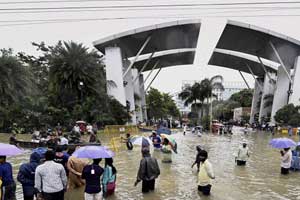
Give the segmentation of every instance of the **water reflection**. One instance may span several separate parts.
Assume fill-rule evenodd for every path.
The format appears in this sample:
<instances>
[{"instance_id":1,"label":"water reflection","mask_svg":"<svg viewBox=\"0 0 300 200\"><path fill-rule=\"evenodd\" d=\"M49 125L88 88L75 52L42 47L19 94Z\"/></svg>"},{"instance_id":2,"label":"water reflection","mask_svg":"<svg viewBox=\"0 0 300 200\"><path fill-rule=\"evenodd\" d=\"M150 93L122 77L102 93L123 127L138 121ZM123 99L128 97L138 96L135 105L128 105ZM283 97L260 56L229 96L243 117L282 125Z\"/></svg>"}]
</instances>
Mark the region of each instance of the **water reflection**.
<instances>
[{"instance_id":1,"label":"water reflection","mask_svg":"<svg viewBox=\"0 0 300 200\"><path fill-rule=\"evenodd\" d=\"M231 136L223 136L205 135L198 137L191 134L184 136L180 133L174 135L178 143L178 154L173 154L173 164L167 164L161 163L161 153L153 151L152 155L158 159L161 170L161 174L156 183L156 191L145 195L141 194L141 183L136 187L133 186L141 157L140 148L136 148L132 151L120 150L115 157L115 165L118 171L117 182L117 187L115 195L109 198L113 200L134 200L141 199L150 200L197 199L224 200L251 199L258 199L271 200L278 199L282 200L287 199L291 199L300 200L300 183L299 185L300 172L292 172L287 176L280 175L280 155L278 150L269 147L268 143L272 136L266 133L253 133L246 136L241 132L237 131ZM210 197L205 197L197 192L197 176L196 167L191 170L191 165L195 159L196 153L195 145L201 145L208 151L210 160L213 165L216 177L212 182L213 185ZM247 142L251 153L246 167L240 167L236 166L234 160L236 152L240 143L244 138ZM21 163L26 162L29 158L29 152L25 155L7 159L13 163L15 176ZM68 199L83 199L77 195L83 191L77 191L67 195L73 196ZM21 198L21 188L18 184L18 197ZM108 144L109 138L101 138L104 143ZM0 140L4 141L4 136L0 134Z\"/></svg>"}]
</instances>

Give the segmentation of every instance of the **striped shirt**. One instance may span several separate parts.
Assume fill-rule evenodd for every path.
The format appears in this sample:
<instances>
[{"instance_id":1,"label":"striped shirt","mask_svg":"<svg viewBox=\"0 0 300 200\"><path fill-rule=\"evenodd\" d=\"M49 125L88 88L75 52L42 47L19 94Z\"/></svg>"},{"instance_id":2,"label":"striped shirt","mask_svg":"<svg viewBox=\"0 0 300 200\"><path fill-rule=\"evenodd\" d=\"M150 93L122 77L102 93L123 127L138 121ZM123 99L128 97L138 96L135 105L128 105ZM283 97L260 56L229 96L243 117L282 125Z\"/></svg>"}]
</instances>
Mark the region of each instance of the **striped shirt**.
<instances>
[{"instance_id":1,"label":"striped shirt","mask_svg":"<svg viewBox=\"0 0 300 200\"><path fill-rule=\"evenodd\" d=\"M35 179L35 188L40 192L53 193L61 191L66 188L67 184L67 179L64 167L60 164L56 163L53 161L46 161L45 163L41 165L36 168Z\"/></svg>"}]
</instances>

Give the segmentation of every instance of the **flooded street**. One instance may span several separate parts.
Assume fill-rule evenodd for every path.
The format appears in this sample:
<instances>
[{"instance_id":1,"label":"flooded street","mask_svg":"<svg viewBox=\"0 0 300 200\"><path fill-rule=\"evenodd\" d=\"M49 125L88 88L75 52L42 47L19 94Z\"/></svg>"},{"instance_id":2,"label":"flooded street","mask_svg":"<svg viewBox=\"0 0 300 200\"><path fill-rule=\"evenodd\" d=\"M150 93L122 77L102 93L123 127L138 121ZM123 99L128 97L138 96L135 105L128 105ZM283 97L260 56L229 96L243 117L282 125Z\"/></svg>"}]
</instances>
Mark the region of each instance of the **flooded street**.
<instances>
[{"instance_id":1,"label":"flooded street","mask_svg":"<svg viewBox=\"0 0 300 200\"><path fill-rule=\"evenodd\" d=\"M136 188L133 185L136 179L136 175L141 155L139 146L130 152L124 149L117 152L114 162L118 172L117 177L117 189L115 195L109 199L122 200L129 199L127 200L141 199L150 200L197 199L226 200L249 199L279 200L300 199L300 172L292 172L287 176L280 175L280 157L279 150L273 149L267 144L272 137L269 133L252 133L245 137L242 132L235 131L233 136L216 136L211 134L198 137L190 133L185 136L179 132L173 135L178 144L178 154L173 154L173 164L165 164L161 163L161 152L152 152L152 155L158 159L161 170L161 174L156 183L156 191L145 195L141 194L141 182ZM197 181L196 165L193 170L191 167L196 155L196 145L200 145L208 151L209 159L213 165L215 173L216 179L212 181L212 187L211 196L205 197L197 192ZM234 159L240 143L244 138L247 142L251 153L248 161L246 167L239 167L235 165ZM15 175L21 163L29 159L29 154L16 157L11 157L7 160L12 162L15 171ZM18 198L21 198L21 188L18 183ZM0 140L3 142L8 137L0 134ZM109 139L105 139L103 144L108 144ZM75 195L79 198L72 198L73 200L82 198ZM104 161L100 163L103 165Z\"/></svg>"}]
</instances>

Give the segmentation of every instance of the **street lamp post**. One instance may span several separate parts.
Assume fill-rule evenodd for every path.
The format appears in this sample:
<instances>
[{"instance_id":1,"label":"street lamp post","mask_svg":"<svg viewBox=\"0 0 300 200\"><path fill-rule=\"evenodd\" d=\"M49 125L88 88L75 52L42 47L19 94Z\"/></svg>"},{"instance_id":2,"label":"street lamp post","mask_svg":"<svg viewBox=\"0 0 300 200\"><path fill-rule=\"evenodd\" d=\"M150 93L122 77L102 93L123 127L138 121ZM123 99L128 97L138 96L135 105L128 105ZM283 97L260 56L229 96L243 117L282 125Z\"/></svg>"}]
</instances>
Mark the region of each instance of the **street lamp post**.
<instances>
[{"instance_id":1,"label":"street lamp post","mask_svg":"<svg viewBox=\"0 0 300 200\"><path fill-rule=\"evenodd\" d=\"M83 103L83 90L84 84L81 80L79 83L80 95L81 101L80 99L81 102L81 106Z\"/></svg>"}]
</instances>

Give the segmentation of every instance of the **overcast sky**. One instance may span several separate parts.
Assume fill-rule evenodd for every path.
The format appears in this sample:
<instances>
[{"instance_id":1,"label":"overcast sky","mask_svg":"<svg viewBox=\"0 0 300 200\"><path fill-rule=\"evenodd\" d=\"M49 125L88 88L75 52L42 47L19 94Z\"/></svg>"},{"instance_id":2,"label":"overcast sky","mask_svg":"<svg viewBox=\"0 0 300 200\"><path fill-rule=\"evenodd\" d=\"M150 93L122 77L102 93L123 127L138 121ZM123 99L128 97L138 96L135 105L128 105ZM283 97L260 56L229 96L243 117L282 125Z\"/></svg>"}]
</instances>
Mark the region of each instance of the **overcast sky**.
<instances>
[{"instance_id":1,"label":"overcast sky","mask_svg":"<svg viewBox=\"0 0 300 200\"><path fill-rule=\"evenodd\" d=\"M229 19L248 23L272 30L300 40L300 16L294 16L299 14L300 6L300 2L295 4L251 5L239 6L235 5L227 6L214 6L171 7L176 4L215 3L220 2L224 3L237 2L271 2L258 0L248 1L229 1L225 0L221 1L166 0L133 0L123 1L110 0L112 1L99 0L71 2L61 1L42 3L23 3L5 4L18 1L27 2L38 1L36 0L0 0L0 48L13 48L15 52L23 51L29 53L36 54L35 50L30 43L43 41L47 44L54 44L59 40L75 41L80 42L87 46L92 48L92 42L106 36L120 32L148 25L177 20L190 18L191 19L196 18L209 22L208 30L205 36L210 41L215 38L214 36L222 21ZM197 55L204 57L196 59L194 66L181 66L164 68L154 82L153 86L165 92L173 93L181 90L182 80L198 80L215 75L220 74L225 78L225 81L242 81L242 79L237 71L219 67L207 66L203 62L208 55ZM169 7L158 7L115 9L103 10L102 6L124 6L157 5L165 4L172 5ZM85 8L80 11L73 12L60 10L59 11L48 8L77 7L98 7L93 10ZM201 48L210 48L212 42L202 43ZM66 19L74 19L78 20L86 19L91 21L86 21L66 22ZM40 10L31 11L26 8L47 8L40 13ZM246 75L247 79L252 86L254 82L250 75ZM65 22L55 23L46 20L63 20ZM17 26L11 24L22 24ZM285 15L295 15L293 16L283 16ZM125 19L115 19L117 18L127 18ZM47 21L37 21L35 20L45 20Z\"/></svg>"}]
</instances>

